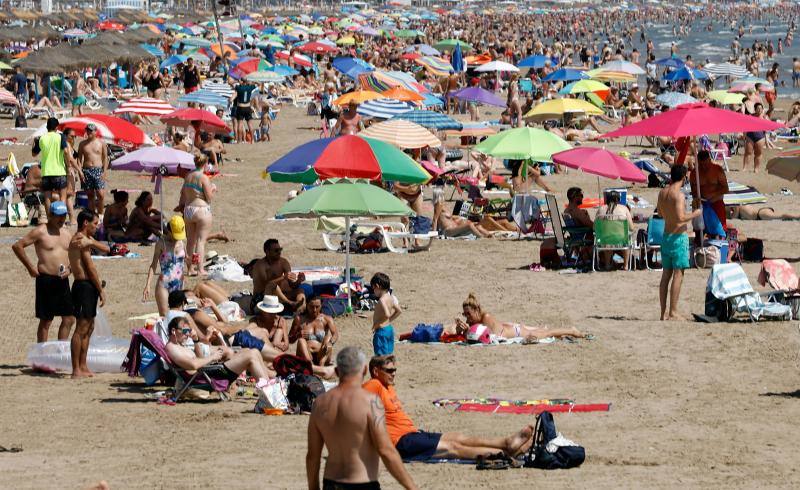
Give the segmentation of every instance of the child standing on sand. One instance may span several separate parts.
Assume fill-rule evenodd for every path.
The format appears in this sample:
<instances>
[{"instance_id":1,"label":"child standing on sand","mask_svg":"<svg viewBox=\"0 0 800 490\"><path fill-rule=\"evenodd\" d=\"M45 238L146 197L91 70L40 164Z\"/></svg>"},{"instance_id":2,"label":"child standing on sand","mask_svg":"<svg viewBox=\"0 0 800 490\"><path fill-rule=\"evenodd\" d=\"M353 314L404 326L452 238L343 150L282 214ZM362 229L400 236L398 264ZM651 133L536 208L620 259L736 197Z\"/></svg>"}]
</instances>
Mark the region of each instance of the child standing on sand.
<instances>
[{"instance_id":1,"label":"child standing on sand","mask_svg":"<svg viewBox=\"0 0 800 490\"><path fill-rule=\"evenodd\" d=\"M383 356L393 354L394 346L394 329L392 323L402 312L396 299L390 292L390 278L384 273L379 272L374 275L370 281L374 296L378 298L378 302L375 307L373 317L373 347L375 356Z\"/></svg>"}]
</instances>

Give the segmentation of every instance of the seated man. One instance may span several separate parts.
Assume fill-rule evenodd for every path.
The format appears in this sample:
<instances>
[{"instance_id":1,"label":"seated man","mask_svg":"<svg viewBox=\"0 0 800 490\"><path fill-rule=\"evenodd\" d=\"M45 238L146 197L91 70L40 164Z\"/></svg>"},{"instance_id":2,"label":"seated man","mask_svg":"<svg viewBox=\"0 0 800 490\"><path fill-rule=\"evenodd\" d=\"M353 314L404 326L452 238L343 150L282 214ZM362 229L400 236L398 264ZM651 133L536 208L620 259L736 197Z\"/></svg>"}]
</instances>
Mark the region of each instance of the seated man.
<instances>
[{"instance_id":1,"label":"seated man","mask_svg":"<svg viewBox=\"0 0 800 490\"><path fill-rule=\"evenodd\" d=\"M279 315L285 309L279 301L277 297L267 295L262 301L257 304L255 313L245 331L249 332L252 336L272 345L276 349L286 353L289 346L289 339L287 322L283 317Z\"/></svg>"},{"instance_id":2,"label":"seated man","mask_svg":"<svg viewBox=\"0 0 800 490\"><path fill-rule=\"evenodd\" d=\"M315 296L308 301L305 312L295 316L289 337L291 342L297 339L297 346L296 355L309 360L316 365L324 366L329 364L332 357L333 346L338 340L338 331L332 318L322 313L322 305L321 298Z\"/></svg>"},{"instance_id":3,"label":"seated man","mask_svg":"<svg viewBox=\"0 0 800 490\"><path fill-rule=\"evenodd\" d=\"M395 383L396 363L393 355L372 357L369 364L369 370L372 379L364 384L363 388L379 397L385 409L385 418L386 428L393 443L403 459L407 461L423 461L435 458L440 459L476 459L480 456L492 455L501 451L511 458L526 452L533 442L533 427L529 425L522 428L519 432L507 437L491 438L469 437L458 433L431 433L418 430L412 421L403 410L394 387Z\"/></svg>"},{"instance_id":4,"label":"seated man","mask_svg":"<svg viewBox=\"0 0 800 490\"><path fill-rule=\"evenodd\" d=\"M800 220L800 214L784 213L776 212L774 208L763 206L759 207L752 205L738 205L736 206L728 206L727 211L728 219L755 220Z\"/></svg>"},{"instance_id":5,"label":"seated man","mask_svg":"<svg viewBox=\"0 0 800 490\"><path fill-rule=\"evenodd\" d=\"M193 350L184 345L193 331L186 317L176 317L168 325L169 340L166 346L166 350L175 365L187 371L191 374L198 369L211 364L223 361L222 368L219 372L210 373L209 376L215 379L223 379L233 383L241 373L246 371L258 379L259 386L270 378L267 368L258 352L252 349L243 349L235 353L224 347L212 347L207 356L201 357L198 349Z\"/></svg>"},{"instance_id":6,"label":"seated man","mask_svg":"<svg viewBox=\"0 0 800 490\"><path fill-rule=\"evenodd\" d=\"M295 309L302 307L305 300L305 296L300 297L299 285L304 279L292 273L289 261L281 256L282 248L277 239L271 238L264 242L263 247L265 256L253 264L250 274L253 279L253 290L254 304L259 301L265 295L277 296L285 306Z\"/></svg>"}]
</instances>

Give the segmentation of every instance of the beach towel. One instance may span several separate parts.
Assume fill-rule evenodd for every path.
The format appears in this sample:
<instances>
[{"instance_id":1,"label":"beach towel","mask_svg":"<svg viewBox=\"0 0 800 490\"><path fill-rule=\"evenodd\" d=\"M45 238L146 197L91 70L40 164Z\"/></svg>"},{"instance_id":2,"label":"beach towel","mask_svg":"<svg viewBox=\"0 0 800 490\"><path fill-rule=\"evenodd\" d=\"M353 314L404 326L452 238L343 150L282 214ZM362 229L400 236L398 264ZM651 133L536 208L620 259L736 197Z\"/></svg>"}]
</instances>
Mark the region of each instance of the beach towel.
<instances>
[{"instance_id":1,"label":"beach towel","mask_svg":"<svg viewBox=\"0 0 800 490\"><path fill-rule=\"evenodd\" d=\"M796 291L798 288L798 277L793 267L785 259L767 259L762 262L762 267L757 280L761 286L766 286L768 282L770 286L780 291Z\"/></svg>"},{"instance_id":2,"label":"beach towel","mask_svg":"<svg viewBox=\"0 0 800 490\"><path fill-rule=\"evenodd\" d=\"M507 400L492 398L484 398L482 399L440 399L433 402L436 407L454 407L456 411L465 412L537 415L545 411L564 413L610 411L611 403L600 403L578 404L573 400L569 399L516 400Z\"/></svg>"},{"instance_id":3,"label":"beach towel","mask_svg":"<svg viewBox=\"0 0 800 490\"><path fill-rule=\"evenodd\" d=\"M732 181L728 181L729 192L724 195L723 199L726 206L763 203L767 202L767 197L759 192L755 187L745 185Z\"/></svg>"}]
</instances>

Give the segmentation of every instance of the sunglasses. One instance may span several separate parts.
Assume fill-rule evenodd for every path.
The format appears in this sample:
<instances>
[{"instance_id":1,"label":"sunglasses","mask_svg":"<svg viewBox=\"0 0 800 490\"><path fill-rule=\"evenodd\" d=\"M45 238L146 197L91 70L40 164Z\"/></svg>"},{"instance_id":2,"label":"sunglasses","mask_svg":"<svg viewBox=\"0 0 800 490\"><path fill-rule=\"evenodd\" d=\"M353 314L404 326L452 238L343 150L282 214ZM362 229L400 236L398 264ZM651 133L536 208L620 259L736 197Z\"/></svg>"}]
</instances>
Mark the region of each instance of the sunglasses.
<instances>
[{"instance_id":1,"label":"sunglasses","mask_svg":"<svg viewBox=\"0 0 800 490\"><path fill-rule=\"evenodd\" d=\"M270 251L274 253L278 253L282 252L283 248L274 248Z\"/></svg>"},{"instance_id":2,"label":"sunglasses","mask_svg":"<svg viewBox=\"0 0 800 490\"><path fill-rule=\"evenodd\" d=\"M190 329L192 328L184 328L180 330L182 331L181 332L186 335L190 334L192 330Z\"/></svg>"},{"instance_id":3,"label":"sunglasses","mask_svg":"<svg viewBox=\"0 0 800 490\"><path fill-rule=\"evenodd\" d=\"M396 368L381 368L382 371L388 374L395 374L397 370Z\"/></svg>"}]
</instances>

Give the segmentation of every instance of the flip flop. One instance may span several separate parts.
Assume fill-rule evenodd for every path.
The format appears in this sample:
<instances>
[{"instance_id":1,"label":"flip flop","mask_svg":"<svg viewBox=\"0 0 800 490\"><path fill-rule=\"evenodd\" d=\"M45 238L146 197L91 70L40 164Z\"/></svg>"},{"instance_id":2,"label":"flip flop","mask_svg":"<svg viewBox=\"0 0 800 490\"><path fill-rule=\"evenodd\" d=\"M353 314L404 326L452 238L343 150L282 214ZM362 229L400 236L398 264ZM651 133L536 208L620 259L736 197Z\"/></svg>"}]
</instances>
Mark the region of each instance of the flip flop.
<instances>
[{"instance_id":1,"label":"flip flop","mask_svg":"<svg viewBox=\"0 0 800 490\"><path fill-rule=\"evenodd\" d=\"M20 447L12 447L8 448L1 446L0 447L0 452L18 453L23 451L24 450Z\"/></svg>"}]
</instances>

